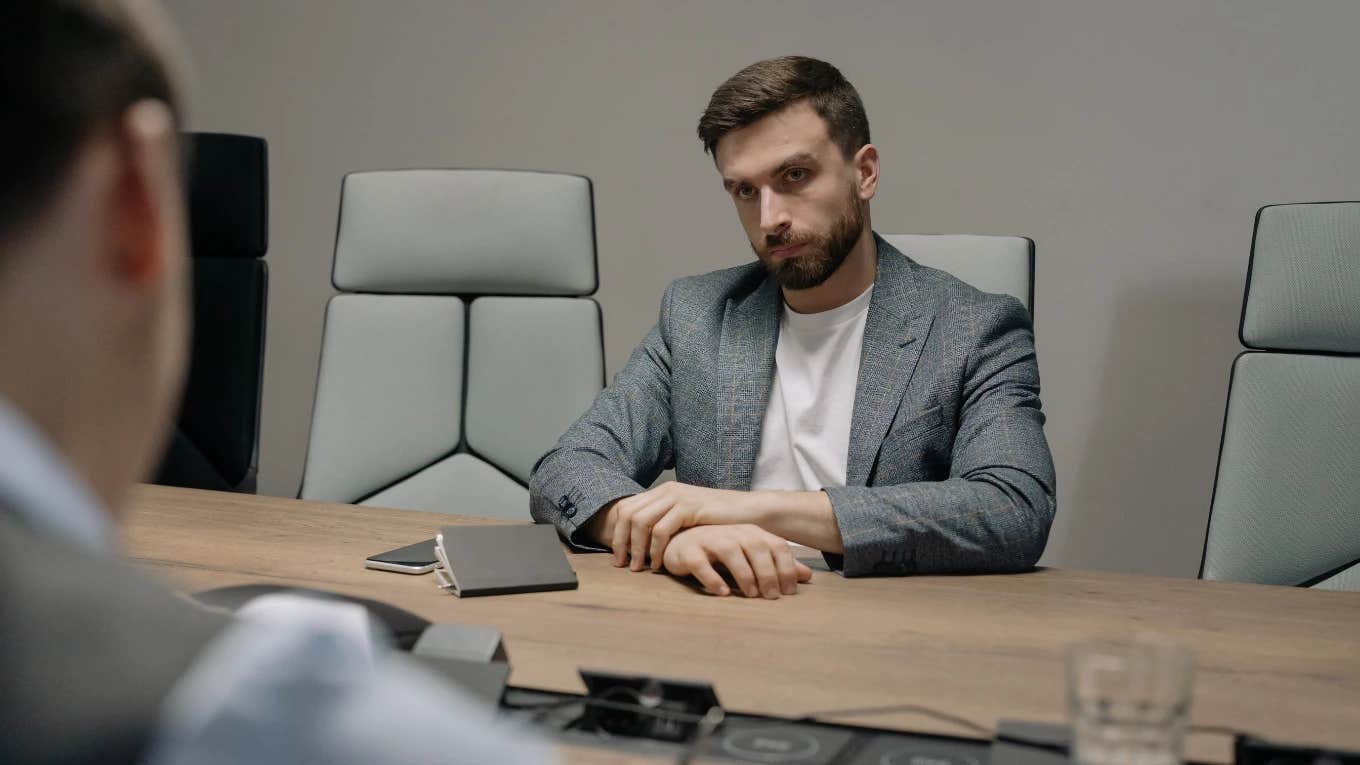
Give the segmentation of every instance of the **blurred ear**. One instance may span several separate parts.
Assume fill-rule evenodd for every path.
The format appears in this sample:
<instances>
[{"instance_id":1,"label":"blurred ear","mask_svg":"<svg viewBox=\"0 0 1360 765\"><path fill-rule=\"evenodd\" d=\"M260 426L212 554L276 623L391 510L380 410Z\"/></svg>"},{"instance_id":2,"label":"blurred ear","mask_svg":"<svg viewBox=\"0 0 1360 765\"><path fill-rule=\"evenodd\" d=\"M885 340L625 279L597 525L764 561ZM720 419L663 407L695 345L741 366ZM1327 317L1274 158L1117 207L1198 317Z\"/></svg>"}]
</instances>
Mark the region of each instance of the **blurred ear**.
<instances>
[{"instance_id":1,"label":"blurred ear","mask_svg":"<svg viewBox=\"0 0 1360 765\"><path fill-rule=\"evenodd\" d=\"M170 258L177 257L176 246L183 236L182 194L179 176L178 137L170 109L158 100L143 100L129 107L124 113L117 127L120 162L112 206L112 218L115 265L117 275L131 285L146 287L158 283L167 272Z\"/></svg>"},{"instance_id":2,"label":"blurred ear","mask_svg":"<svg viewBox=\"0 0 1360 765\"><path fill-rule=\"evenodd\" d=\"M879 156L876 147L872 144L866 144L854 155L853 162L856 173L856 190L860 199L864 201L870 200L875 196L879 175Z\"/></svg>"}]
</instances>

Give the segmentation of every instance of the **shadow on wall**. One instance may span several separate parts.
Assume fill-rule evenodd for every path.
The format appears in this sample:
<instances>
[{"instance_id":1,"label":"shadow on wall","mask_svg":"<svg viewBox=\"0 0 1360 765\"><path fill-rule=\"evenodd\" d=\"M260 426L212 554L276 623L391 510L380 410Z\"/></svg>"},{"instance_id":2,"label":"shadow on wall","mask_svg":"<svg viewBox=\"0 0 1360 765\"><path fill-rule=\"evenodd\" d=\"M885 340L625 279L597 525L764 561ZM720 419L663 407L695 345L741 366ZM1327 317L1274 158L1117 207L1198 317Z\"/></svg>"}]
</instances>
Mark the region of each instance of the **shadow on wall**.
<instances>
[{"instance_id":1,"label":"shadow on wall","mask_svg":"<svg viewBox=\"0 0 1360 765\"><path fill-rule=\"evenodd\" d=\"M1233 278L1139 285L1119 294L1104 359L1098 369L1097 415L1074 474L1068 478L1073 486L1058 514L1070 514L1065 527L1066 565L1190 577L1196 576L1208 514L1232 359L1240 349L1235 332L1241 308L1243 279Z\"/></svg>"}]
</instances>

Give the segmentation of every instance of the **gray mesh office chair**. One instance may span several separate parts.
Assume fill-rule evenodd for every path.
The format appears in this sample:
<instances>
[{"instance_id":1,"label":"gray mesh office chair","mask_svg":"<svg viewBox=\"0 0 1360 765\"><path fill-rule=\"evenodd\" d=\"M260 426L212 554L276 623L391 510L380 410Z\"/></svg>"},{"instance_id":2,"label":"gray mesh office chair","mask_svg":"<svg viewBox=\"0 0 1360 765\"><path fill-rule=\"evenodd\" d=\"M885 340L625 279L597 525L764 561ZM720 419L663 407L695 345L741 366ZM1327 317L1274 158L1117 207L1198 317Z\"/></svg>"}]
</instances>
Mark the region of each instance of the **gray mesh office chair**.
<instances>
[{"instance_id":1,"label":"gray mesh office chair","mask_svg":"<svg viewBox=\"0 0 1360 765\"><path fill-rule=\"evenodd\" d=\"M527 483L533 463L588 406L605 382L599 305L588 297L597 287L592 191L588 178L566 174L494 170L403 170L351 173L343 181L332 281L340 293L328 303L309 445L300 494L302 498L522 520L529 520Z\"/></svg>"},{"instance_id":2,"label":"gray mesh office chair","mask_svg":"<svg viewBox=\"0 0 1360 765\"><path fill-rule=\"evenodd\" d=\"M1240 340L1248 349L1234 361L1201 574L1203 578L1360 591L1360 202L1270 205L1257 213L1240 330Z\"/></svg>"},{"instance_id":3,"label":"gray mesh office chair","mask_svg":"<svg viewBox=\"0 0 1360 765\"><path fill-rule=\"evenodd\" d=\"M1035 248L1033 241L1024 237L1010 236L897 234L889 234L882 237L910 258L923 265L942 270L983 291L1015 296L1033 316Z\"/></svg>"}]
</instances>

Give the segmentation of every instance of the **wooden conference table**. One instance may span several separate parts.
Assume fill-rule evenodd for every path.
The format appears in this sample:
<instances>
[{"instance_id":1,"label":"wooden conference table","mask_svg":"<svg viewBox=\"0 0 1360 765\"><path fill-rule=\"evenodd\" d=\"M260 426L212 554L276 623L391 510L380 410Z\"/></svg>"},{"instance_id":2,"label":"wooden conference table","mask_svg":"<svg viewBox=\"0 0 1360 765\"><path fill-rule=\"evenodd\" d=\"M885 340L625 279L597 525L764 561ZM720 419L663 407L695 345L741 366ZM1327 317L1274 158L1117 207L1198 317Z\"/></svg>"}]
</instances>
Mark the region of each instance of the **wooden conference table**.
<instances>
[{"instance_id":1,"label":"wooden conference table","mask_svg":"<svg viewBox=\"0 0 1360 765\"><path fill-rule=\"evenodd\" d=\"M707 597L667 575L616 570L605 555L571 555L581 586L573 591L462 599L438 591L432 578L365 570L365 556L432 536L439 526L474 521L436 514L148 486L137 488L125 529L125 549L138 563L186 591L257 581L307 586L384 600L434 621L495 625L505 636L514 685L581 693L578 666L712 681L727 709L791 717L831 709L908 704L926 705L993 727L1001 718L1061 722L1065 719L1064 647L1077 640L1153 630L1193 647L1197 655L1192 723L1227 726L1277 740L1360 750L1360 594L1055 569L1019 575L848 579L821 570L797 595L773 601ZM846 723L968 736L970 731L926 717L904 715L846 719ZM1229 737L1198 733L1186 741L1189 759L1231 762ZM626 762L622 755L566 750L571 762Z\"/></svg>"}]
</instances>

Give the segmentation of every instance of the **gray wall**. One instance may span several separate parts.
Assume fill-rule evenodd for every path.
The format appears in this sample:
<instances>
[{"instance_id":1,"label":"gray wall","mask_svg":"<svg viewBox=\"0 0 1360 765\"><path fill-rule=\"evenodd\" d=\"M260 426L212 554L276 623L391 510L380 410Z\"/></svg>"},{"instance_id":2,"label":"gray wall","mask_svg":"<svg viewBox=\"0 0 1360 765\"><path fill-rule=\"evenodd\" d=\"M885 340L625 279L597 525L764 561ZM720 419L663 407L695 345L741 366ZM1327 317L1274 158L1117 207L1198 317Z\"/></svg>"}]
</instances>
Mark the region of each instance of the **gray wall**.
<instances>
[{"instance_id":1,"label":"gray wall","mask_svg":"<svg viewBox=\"0 0 1360 765\"><path fill-rule=\"evenodd\" d=\"M555 2L170 1L197 71L192 128L263 135L271 146L271 284L261 479L263 493L294 495L306 446L341 175L350 170L422 166L539 168L586 174L595 180L607 360L611 375L654 320L661 290L675 277L745 262L751 253L692 128L714 85L753 59L794 52L825 58L840 66L864 97L884 167L872 216L881 231L1020 233L1038 241L1037 332L1048 427L1060 477L1059 512L1045 563L1193 576L1202 544L1255 209L1269 202L1360 198L1360 108L1355 73L1360 71L1360 3L1017 0L880 3L593 1Z\"/></svg>"}]
</instances>

